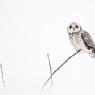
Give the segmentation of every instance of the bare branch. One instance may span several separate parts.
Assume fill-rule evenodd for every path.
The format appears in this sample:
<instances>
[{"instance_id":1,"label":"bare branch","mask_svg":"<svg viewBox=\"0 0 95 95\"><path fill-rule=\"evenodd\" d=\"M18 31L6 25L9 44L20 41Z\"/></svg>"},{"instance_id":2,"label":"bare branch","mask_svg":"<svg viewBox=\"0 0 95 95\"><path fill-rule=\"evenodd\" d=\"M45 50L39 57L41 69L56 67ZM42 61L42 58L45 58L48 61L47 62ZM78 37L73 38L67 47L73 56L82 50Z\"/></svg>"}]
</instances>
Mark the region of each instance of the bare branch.
<instances>
[{"instance_id":1,"label":"bare branch","mask_svg":"<svg viewBox=\"0 0 95 95\"><path fill-rule=\"evenodd\" d=\"M68 58L64 63L63 63L55 70L54 71L52 74L47 80L44 84L42 88L46 87L45 86L49 81L54 74L66 63L67 63L67 61L73 57L81 51L83 49L81 49L79 50L69 57Z\"/></svg>"},{"instance_id":2,"label":"bare branch","mask_svg":"<svg viewBox=\"0 0 95 95\"><path fill-rule=\"evenodd\" d=\"M2 79L4 87L5 89L5 83L3 73L2 65L0 64L1 71Z\"/></svg>"},{"instance_id":3,"label":"bare branch","mask_svg":"<svg viewBox=\"0 0 95 95\"><path fill-rule=\"evenodd\" d=\"M51 87L53 85L52 74L52 67L51 66L49 54L47 54L47 55L49 62L50 71L51 79Z\"/></svg>"}]
</instances>

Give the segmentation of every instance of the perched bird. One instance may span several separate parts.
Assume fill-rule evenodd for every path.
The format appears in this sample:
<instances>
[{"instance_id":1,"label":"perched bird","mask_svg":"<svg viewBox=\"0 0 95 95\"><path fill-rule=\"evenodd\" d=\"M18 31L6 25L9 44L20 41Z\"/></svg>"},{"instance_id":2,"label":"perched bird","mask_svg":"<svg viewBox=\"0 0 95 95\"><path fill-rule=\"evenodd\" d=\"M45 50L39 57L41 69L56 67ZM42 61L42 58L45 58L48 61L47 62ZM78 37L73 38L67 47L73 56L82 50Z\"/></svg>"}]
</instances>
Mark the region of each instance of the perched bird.
<instances>
[{"instance_id":1,"label":"perched bird","mask_svg":"<svg viewBox=\"0 0 95 95\"><path fill-rule=\"evenodd\" d=\"M93 59L95 56L95 45L93 40L88 32L84 31L80 25L76 22L72 22L67 28L67 33L68 31L69 38L72 44L77 51L80 49L82 49L80 50L86 53L88 53Z\"/></svg>"},{"instance_id":2,"label":"perched bird","mask_svg":"<svg viewBox=\"0 0 95 95\"><path fill-rule=\"evenodd\" d=\"M57 71L65 64L73 57L77 54L82 51L83 52L87 53L93 58L95 58L95 46L94 42L91 37L89 33L83 30L81 26L76 22L72 22L67 28L67 33L68 31L69 38L72 44L76 50L76 52L72 55L67 58L59 67L52 72L51 71L51 75L44 84L43 87L45 87L45 86Z\"/></svg>"}]
</instances>

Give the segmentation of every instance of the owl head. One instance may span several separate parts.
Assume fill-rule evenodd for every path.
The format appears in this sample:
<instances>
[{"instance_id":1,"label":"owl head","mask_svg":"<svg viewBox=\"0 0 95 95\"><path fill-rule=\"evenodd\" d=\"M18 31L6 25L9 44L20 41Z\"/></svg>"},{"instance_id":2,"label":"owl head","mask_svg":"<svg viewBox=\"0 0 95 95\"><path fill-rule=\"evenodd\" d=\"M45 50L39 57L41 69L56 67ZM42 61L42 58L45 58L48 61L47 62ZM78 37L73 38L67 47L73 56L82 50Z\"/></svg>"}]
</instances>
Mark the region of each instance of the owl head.
<instances>
[{"instance_id":1,"label":"owl head","mask_svg":"<svg viewBox=\"0 0 95 95\"><path fill-rule=\"evenodd\" d=\"M68 33L73 33L81 31L81 27L77 22L74 22L70 23L70 24L67 28Z\"/></svg>"}]
</instances>

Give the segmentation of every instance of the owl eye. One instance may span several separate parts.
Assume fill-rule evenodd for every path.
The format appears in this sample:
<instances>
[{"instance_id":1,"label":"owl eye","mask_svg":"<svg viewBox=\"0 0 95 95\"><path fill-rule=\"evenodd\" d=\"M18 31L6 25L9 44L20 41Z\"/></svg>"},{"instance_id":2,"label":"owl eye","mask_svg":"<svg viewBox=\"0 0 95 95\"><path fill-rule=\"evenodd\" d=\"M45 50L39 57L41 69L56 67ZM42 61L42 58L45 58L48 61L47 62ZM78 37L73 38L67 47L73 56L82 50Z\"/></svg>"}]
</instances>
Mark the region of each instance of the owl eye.
<instances>
[{"instance_id":1,"label":"owl eye","mask_svg":"<svg viewBox=\"0 0 95 95\"><path fill-rule=\"evenodd\" d=\"M78 28L78 25L74 26L77 28Z\"/></svg>"},{"instance_id":2,"label":"owl eye","mask_svg":"<svg viewBox=\"0 0 95 95\"><path fill-rule=\"evenodd\" d=\"M70 24L69 28L71 29L72 27Z\"/></svg>"}]
</instances>

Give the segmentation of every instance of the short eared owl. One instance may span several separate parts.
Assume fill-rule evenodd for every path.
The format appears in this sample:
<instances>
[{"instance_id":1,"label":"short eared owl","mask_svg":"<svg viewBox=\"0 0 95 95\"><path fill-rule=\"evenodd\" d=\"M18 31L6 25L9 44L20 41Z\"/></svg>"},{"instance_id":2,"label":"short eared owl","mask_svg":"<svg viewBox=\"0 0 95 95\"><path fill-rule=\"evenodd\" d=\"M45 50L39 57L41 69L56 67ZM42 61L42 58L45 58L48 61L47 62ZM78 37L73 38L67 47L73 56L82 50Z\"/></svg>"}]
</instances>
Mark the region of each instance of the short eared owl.
<instances>
[{"instance_id":1,"label":"short eared owl","mask_svg":"<svg viewBox=\"0 0 95 95\"><path fill-rule=\"evenodd\" d=\"M76 22L72 22L68 27L67 29L70 40L72 44L76 50L82 49L82 51L88 53L91 57L95 57L95 45L89 33L83 30L81 26L77 23Z\"/></svg>"}]
</instances>

